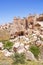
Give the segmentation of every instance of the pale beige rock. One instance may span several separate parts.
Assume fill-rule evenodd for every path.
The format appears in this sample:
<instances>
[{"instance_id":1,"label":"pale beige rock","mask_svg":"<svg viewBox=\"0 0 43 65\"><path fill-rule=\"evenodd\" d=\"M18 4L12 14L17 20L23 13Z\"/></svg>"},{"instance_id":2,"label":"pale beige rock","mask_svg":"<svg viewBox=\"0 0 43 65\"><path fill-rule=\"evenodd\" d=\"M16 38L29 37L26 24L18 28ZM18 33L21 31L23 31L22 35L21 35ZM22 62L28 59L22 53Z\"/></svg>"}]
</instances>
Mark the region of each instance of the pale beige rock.
<instances>
[{"instance_id":1,"label":"pale beige rock","mask_svg":"<svg viewBox=\"0 0 43 65\"><path fill-rule=\"evenodd\" d=\"M38 40L36 43L37 46L41 46L42 42L41 40Z\"/></svg>"},{"instance_id":2,"label":"pale beige rock","mask_svg":"<svg viewBox=\"0 0 43 65\"><path fill-rule=\"evenodd\" d=\"M25 45L25 49L28 50L29 50L29 45Z\"/></svg>"},{"instance_id":3,"label":"pale beige rock","mask_svg":"<svg viewBox=\"0 0 43 65\"><path fill-rule=\"evenodd\" d=\"M7 57L11 56L12 54L13 56L13 53L8 51L9 50L6 49L2 50L3 54Z\"/></svg>"},{"instance_id":4,"label":"pale beige rock","mask_svg":"<svg viewBox=\"0 0 43 65\"><path fill-rule=\"evenodd\" d=\"M31 60L34 61L32 60L36 61L36 60L32 52L30 51L26 51L25 53L27 61L28 60Z\"/></svg>"},{"instance_id":5,"label":"pale beige rock","mask_svg":"<svg viewBox=\"0 0 43 65\"><path fill-rule=\"evenodd\" d=\"M0 49L3 49L3 44L4 43L0 42Z\"/></svg>"},{"instance_id":6,"label":"pale beige rock","mask_svg":"<svg viewBox=\"0 0 43 65\"><path fill-rule=\"evenodd\" d=\"M14 47L17 48L20 46L20 42L15 42L13 46L14 49Z\"/></svg>"}]
</instances>

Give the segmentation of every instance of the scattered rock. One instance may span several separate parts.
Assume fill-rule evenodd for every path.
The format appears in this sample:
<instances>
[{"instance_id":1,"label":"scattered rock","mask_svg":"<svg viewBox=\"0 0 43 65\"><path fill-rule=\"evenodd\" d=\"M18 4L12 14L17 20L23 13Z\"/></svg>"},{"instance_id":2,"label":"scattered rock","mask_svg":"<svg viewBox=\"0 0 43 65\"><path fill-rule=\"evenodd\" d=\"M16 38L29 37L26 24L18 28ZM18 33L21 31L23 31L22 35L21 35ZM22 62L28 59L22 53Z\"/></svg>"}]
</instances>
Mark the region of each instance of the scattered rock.
<instances>
[{"instance_id":1,"label":"scattered rock","mask_svg":"<svg viewBox=\"0 0 43 65\"><path fill-rule=\"evenodd\" d=\"M6 49L2 50L2 51L6 57L10 56L14 53L7 51L9 50Z\"/></svg>"},{"instance_id":2,"label":"scattered rock","mask_svg":"<svg viewBox=\"0 0 43 65\"><path fill-rule=\"evenodd\" d=\"M20 46L20 42L15 42L13 46L14 49L14 47L17 48Z\"/></svg>"},{"instance_id":3,"label":"scattered rock","mask_svg":"<svg viewBox=\"0 0 43 65\"><path fill-rule=\"evenodd\" d=\"M3 49L3 44L4 43L0 42L0 50Z\"/></svg>"},{"instance_id":4,"label":"scattered rock","mask_svg":"<svg viewBox=\"0 0 43 65\"><path fill-rule=\"evenodd\" d=\"M28 50L29 50L29 45L25 45L25 49Z\"/></svg>"},{"instance_id":5,"label":"scattered rock","mask_svg":"<svg viewBox=\"0 0 43 65\"><path fill-rule=\"evenodd\" d=\"M25 53L27 61L28 60L34 61L32 60L36 61L36 60L32 52L30 51L26 51Z\"/></svg>"},{"instance_id":6,"label":"scattered rock","mask_svg":"<svg viewBox=\"0 0 43 65\"><path fill-rule=\"evenodd\" d=\"M36 46L40 47L42 43L43 42L39 40L36 42Z\"/></svg>"},{"instance_id":7,"label":"scattered rock","mask_svg":"<svg viewBox=\"0 0 43 65\"><path fill-rule=\"evenodd\" d=\"M18 53L24 53L25 50L24 45L25 44L21 43L17 50Z\"/></svg>"}]
</instances>

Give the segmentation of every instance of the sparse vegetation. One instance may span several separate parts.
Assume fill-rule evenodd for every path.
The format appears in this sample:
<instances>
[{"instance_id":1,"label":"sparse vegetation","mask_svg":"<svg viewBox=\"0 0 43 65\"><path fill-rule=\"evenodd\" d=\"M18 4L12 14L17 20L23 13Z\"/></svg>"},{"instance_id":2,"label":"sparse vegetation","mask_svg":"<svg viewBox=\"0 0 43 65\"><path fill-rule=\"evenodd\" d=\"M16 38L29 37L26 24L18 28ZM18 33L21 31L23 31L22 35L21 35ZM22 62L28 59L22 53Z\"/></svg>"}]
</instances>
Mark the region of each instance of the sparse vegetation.
<instances>
[{"instance_id":1,"label":"sparse vegetation","mask_svg":"<svg viewBox=\"0 0 43 65\"><path fill-rule=\"evenodd\" d=\"M4 49L10 50L12 48L13 44L13 43L9 41L5 41L3 42L4 46Z\"/></svg>"},{"instance_id":2,"label":"sparse vegetation","mask_svg":"<svg viewBox=\"0 0 43 65\"><path fill-rule=\"evenodd\" d=\"M38 60L38 56L40 52L40 51L39 47L35 46L36 45L32 45L30 46L30 50Z\"/></svg>"},{"instance_id":3,"label":"sparse vegetation","mask_svg":"<svg viewBox=\"0 0 43 65\"><path fill-rule=\"evenodd\" d=\"M0 52L0 65L11 65L15 65L15 63L13 64L14 60L13 59L9 57L5 57L1 51ZM38 62L32 61L26 61L25 64L21 64L19 63L16 65L43 65L43 62L37 61ZM23 59L22 58L22 60L23 60ZM16 61L16 63L17 63L17 62Z\"/></svg>"},{"instance_id":4,"label":"sparse vegetation","mask_svg":"<svg viewBox=\"0 0 43 65\"><path fill-rule=\"evenodd\" d=\"M25 62L25 57L24 53L18 54L20 53L15 53L13 57L14 63L12 64L19 64L17 63L24 64Z\"/></svg>"}]
</instances>

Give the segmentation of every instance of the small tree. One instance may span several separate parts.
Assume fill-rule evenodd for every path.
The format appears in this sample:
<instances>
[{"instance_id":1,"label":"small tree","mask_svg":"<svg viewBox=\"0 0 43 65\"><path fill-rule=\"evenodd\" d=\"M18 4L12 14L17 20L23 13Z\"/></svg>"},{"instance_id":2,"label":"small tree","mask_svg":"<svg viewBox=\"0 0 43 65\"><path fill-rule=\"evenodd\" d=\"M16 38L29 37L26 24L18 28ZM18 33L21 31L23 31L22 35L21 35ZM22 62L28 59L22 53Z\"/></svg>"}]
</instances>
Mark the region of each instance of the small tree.
<instances>
[{"instance_id":1,"label":"small tree","mask_svg":"<svg viewBox=\"0 0 43 65\"><path fill-rule=\"evenodd\" d=\"M34 55L38 60L38 56L40 52L40 51L39 47L38 47L34 45L32 45L31 47L30 45L30 50Z\"/></svg>"}]
</instances>

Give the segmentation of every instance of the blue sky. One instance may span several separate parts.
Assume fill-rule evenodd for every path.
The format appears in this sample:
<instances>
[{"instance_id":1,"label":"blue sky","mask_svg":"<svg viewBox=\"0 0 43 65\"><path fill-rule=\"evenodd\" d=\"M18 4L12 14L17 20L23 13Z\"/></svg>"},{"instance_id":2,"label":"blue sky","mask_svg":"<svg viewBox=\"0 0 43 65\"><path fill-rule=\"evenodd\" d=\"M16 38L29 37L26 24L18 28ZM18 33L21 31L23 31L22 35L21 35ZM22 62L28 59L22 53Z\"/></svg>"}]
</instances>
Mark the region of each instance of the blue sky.
<instances>
[{"instance_id":1,"label":"blue sky","mask_svg":"<svg viewBox=\"0 0 43 65\"><path fill-rule=\"evenodd\" d=\"M0 0L0 24L9 23L7 22L12 22L12 21L15 15L17 18L18 16L23 17L27 16L31 13L32 14L37 14L35 13L39 14L43 13L43 0Z\"/></svg>"}]
</instances>

